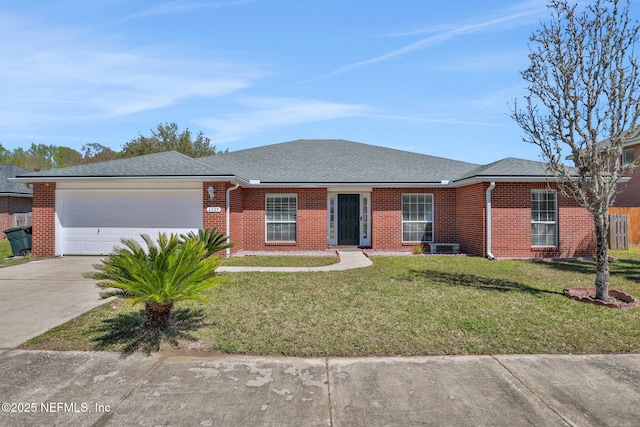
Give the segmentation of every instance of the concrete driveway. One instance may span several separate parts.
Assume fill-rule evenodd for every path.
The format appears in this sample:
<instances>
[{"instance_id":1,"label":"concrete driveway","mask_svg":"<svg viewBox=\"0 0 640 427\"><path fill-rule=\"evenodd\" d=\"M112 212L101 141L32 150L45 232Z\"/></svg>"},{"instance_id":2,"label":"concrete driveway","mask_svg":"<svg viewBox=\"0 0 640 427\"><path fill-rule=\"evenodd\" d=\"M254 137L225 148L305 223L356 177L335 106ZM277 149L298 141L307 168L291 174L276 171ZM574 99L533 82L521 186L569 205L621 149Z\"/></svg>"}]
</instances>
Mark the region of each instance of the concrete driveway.
<instances>
[{"instance_id":1,"label":"concrete driveway","mask_svg":"<svg viewBox=\"0 0 640 427\"><path fill-rule=\"evenodd\" d=\"M93 270L93 265L100 262L101 257L84 257L76 256L45 259L0 269L0 350L14 348L27 340L69 320L105 302L99 295L99 289L94 285L94 281L83 277L83 273Z\"/></svg>"}]
</instances>

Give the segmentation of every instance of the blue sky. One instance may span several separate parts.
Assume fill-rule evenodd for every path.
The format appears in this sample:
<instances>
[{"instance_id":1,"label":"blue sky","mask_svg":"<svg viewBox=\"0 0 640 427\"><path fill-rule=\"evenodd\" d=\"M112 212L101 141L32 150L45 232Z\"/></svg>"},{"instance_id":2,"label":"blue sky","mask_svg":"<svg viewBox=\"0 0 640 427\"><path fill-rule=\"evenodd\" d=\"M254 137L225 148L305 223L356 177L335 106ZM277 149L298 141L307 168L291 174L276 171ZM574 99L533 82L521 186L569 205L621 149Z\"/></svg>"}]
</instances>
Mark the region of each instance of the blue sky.
<instances>
[{"instance_id":1,"label":"blue sky","mask_svg":"<svg viewBox=\"0 0 640 427\"><path fill-rule=\"evenodd\" d=\"M94 142L119 150L125 142L163 123L176 122L180 128L203 132L218 148L232 151L298 139L338 138L484 164L506 157L538 159L537 147L522 142L522 132L509 116L509 104L526 93L520 71L528 66L528 37L549 15L545 0L452 0L224 0L206 1L56 0L0 0L0 110L0 142L7 150L36 143L68 146L79 150L85 143Z\"/></svg>"}]
</instances>

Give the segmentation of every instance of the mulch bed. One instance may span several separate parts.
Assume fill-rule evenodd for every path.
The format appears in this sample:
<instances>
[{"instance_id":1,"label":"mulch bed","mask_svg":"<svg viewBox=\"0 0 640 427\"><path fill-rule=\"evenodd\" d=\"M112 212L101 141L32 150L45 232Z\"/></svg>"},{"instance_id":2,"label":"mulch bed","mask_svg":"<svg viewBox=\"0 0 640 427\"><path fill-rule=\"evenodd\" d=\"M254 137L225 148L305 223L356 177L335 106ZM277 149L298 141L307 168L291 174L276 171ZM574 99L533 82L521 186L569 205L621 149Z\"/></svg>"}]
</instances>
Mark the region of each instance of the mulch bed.
<instances>
[{"instance_id":1,"label":"mulch bed","mask_svg":"<svg viewBox=\"0 0 640 427\"><path fill-rule=\"evenodd\" d=\"M605 301L599 300L595 298L596 292L594 288L568 288L563 291L563 294L568 297L579 301L612 308L623 309L629 309L637 307L640 303L635 297L620 291L614 290L609 290L609 300Z\"/></svg>"}]
</instances>

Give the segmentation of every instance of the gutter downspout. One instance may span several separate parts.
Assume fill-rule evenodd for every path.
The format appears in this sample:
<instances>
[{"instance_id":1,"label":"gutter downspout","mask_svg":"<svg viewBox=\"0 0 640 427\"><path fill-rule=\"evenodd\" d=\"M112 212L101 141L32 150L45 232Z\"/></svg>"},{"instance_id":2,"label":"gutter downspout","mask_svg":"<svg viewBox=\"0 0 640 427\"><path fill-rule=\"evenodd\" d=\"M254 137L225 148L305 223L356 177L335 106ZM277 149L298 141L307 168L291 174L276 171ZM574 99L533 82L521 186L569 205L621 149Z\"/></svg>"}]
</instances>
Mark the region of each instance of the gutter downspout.
<instances>
[{"instance_id":1,"label":"gutter downspout","mask_svg":"<svg viewBox=\"0 0 640 427\"><path fill-rule=\"evenodd\" d=\"M237 181L234 186L226 189L226 227L227 243L231 242L230 241L230 192L237 189L240 185ZM231 254L231 249L227 247L226 252L226 257L229 258Z\"/></svg>"},{"instance_id":2,"label":"gutter downspout","mask_svg":"<svg viewBox=\"0 0 640 427\"><path fill-rule=\"evenodd\" d=\"M486 238L487 258L492 261L497 258L492 254L492 214L491 209L492 205L491 198L491 191L495 188L496 182L492 181L486 191Z\"/></svg>"}]
</instances>

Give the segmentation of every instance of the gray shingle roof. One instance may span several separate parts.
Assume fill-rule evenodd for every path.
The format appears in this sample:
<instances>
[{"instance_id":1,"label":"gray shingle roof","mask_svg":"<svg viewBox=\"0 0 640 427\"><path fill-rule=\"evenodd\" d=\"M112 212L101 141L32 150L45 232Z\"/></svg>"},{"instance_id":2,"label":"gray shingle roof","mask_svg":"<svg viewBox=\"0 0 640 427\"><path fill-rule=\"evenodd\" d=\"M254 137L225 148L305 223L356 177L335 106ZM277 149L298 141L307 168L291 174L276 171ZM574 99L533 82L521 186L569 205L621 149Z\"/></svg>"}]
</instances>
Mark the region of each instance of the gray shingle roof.
<instances>
[{"instance_id":1,"label":"gray shingle roof","mask_svg":"<svg viewBox=\"0 0 640 427\"><path fill-rule=\"evenodd\" d=\"M22 183L18 183L10 182L7 178L12 178L20 174L26 173L30 172L28 170L18 167L14 165L4 164L0 164L0 193L13 193L21 195L32 194L32 190Z\"/></svg>"},{"instance_id":2,"label":"gray shingle roof","mask_svg":"<svg viewBox=\"0 0 640 427\"><path fill-rule=\"evenodd\" d=\"M27 177L41 178L50 177L54 178L75 177L131 177L190 176L208 176L229 175L224 172L212 166L174 151L165 151L136 157L75 166L39 172L20 174L20 178Z\"/></svg>"},{"instance_id":3,"label":"gray shingle roof","mask_svg":"<svg viewBox=\"0 0 640 427\"><path fill-rule=\"evenodd\" d=\"M468 180L478 180L500 177L505 179L522 178L537 180L546 179L545 167L543 163L509 157L487 165L481 165L343 140L298 140L194 159L174 151L156 153L137 157L38 172L19 173L19 179L25 183L30 179L43 181L60 179L107 178L201 177L205 179L238 180L248 182L257 179L261 184L291 186L302 185L376 185L380 186L428 184L439 185L444 181L459 182L463 185Z\"/></svg>"},{"instance_id":4,"label":"gray shingle roof","mask_svg":"<svg viewBox=\"0 0 640 427\"><path fill-rule=\"evenodd\" d=\"M464 174L480 165L393 149L342 140L298 140L288 142L215 155L200 159L215 167L231 171L237 176L247 180L259 180L264 183L439 183Z\"/></svg>"},{"instance_id":5,"label":"gray shingle roof","mask_svg":"<svg viewBox=\"0 0 640 427\"><path fill-rule=\"evenodd\" d=\"M515 176L522 177L537 177L549 175L547 171L544 163L522 159L512 158L506 158L487 165L481 166L468 172L465 176L461 176L456 180L475 177L511 177Z\"/></svg>"}]
</instances>

